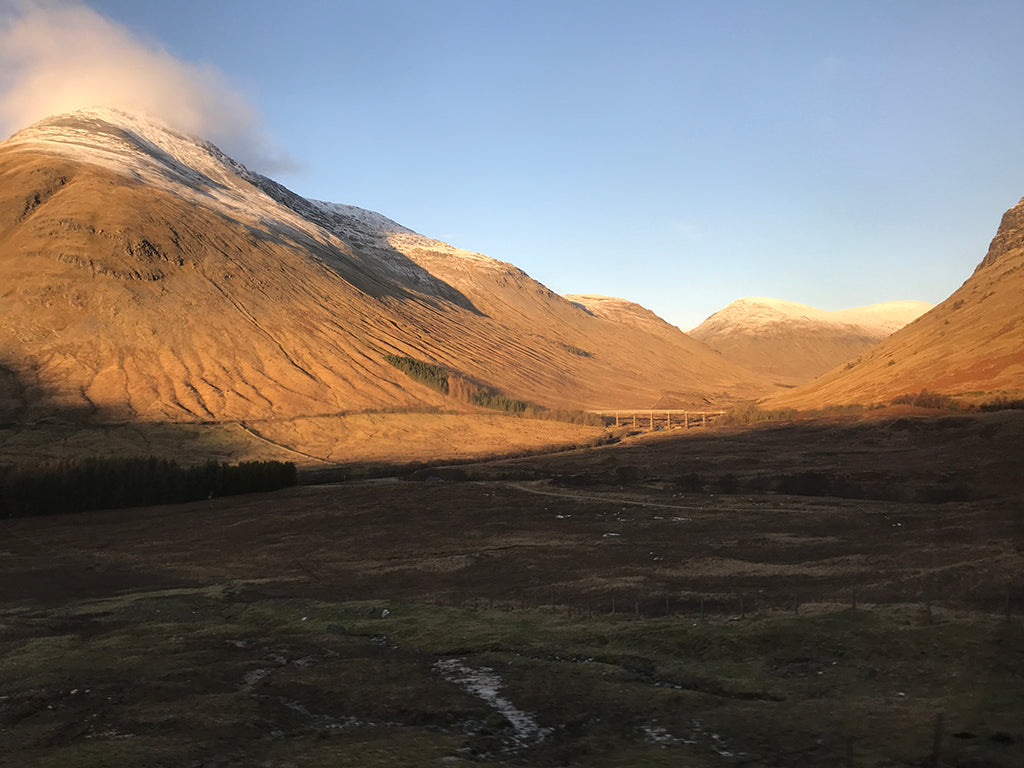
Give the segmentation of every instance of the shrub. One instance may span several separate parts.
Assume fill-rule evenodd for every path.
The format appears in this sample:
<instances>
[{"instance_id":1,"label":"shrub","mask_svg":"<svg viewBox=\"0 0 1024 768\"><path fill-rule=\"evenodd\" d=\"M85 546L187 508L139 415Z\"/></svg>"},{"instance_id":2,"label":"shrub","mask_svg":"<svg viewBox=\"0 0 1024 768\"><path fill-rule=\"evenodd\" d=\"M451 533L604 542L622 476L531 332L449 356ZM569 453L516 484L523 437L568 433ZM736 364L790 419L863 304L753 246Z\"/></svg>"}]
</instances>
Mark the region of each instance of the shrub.
<instances>
[{"instance_id":1,"label":"shrub","mask_svg":"<svg viewBox=\"0 0 1024 768\"><path fill-rule=\"evenodd\" d=\"M615 484L626 485L636 483L641 479L642 474L639 468L633 465L622 465L615 467L613 474Z\"/></svg>"},{"instance_id":2,"label":"shrub","mask_svg":"<svg viewBox=\"0 0 1024 768\"><path fill-rule=\"evenodd\" d=\"M982 412L992 412L1006 410L1020 410L1024 409L1024 399L1011 399L1003 396L983 403L978 406Z\"/></svg>"},{"instance_id":3,"label":"shrub","mask_svg":"<svg viewBox=\"0 0 1024 768\"><path fill-rule=\"evenodd\" d=\"M910 393L898 396L891 401L892 405L904 404L918 407L934 409L956 410L960 408L960 403L948 395L932 392L926 389L923 389L917 393Z\"/></svg>"},{"instance_id":4,"label":"shrub","mask_svg":"<svg viewBox=\"0 0 1024 768\"><path fill-rule=\"evenodd\" d=\"M695 472L682 475L676 479L676 485L681 489L685 491L698 493L704 490L704 482L701 476Z\"/></svg>"},{"instance_id":5,"label":"shrub","mask_svg":"<svg viewBox=\"0 0 1024 768\"><path fill-rule=\"evenodd\" d=\"M577 347L573 345L563 343L559 346L561 346L567 351L575 355L580 357L589 358L593 357L592 353Z\"/></svg>"},{"instance_id":6,"label":"shrub","mask_svg":"<svg viewBox=\"0 0 1024 768\"><path fill-rule=\"evenodd\" d=\"M717 480L717 486L720 493L725 494L735 494L739 492L740 484L736 476L732 473L728 473L720 476Z\"/></svg>"},{"instance_id":7,"label":"shrub","mask_svg":"<svg viewBox=\"0 0 1024 768\"><path fill-rule=\"evenodd\" d=\"M832 488L832 480L826 473L813 471L808 471L794 475L783 475L778 479L777 488L778 492L789 495L818 496L827 496Z\"/></svg>"},{"instance_id":8,"label":"shrub","mask_svg":"<svg viewBox=\"0 0 1024 768\"><path fill-rule=\"evenodd\" d=\"M755 402L748 402L733 407L722 416L718 423L728 426L745 426L760 423L781 421L795 419L799 413L794 409L761 410Z\"/></svg>"}]
</instances>

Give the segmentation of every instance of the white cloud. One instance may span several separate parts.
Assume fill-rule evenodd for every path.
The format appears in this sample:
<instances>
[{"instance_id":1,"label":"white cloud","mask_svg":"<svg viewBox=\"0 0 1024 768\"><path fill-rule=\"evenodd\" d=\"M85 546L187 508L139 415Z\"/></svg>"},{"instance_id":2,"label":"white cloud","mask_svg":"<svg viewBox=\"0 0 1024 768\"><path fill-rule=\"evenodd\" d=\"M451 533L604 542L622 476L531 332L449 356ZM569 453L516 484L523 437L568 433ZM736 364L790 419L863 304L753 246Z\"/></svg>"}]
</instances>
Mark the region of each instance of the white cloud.
<instances>
[{"instance_id":1,"label":"white cloud","mask_svg":"<svg viewBox=\"0 0 1024 768\"><path fill-rule=\"evenodd\" d=\"M181 61L155 43L141 40L126 28L80 3L25 1L0 3L0 126L5 136L48 116L87 107L113 107L155 118L179 131L211 140L239 159L266 172L290 169L288 161L277 158L254 109L215 68Z\"/></svg>"}]
</instances>

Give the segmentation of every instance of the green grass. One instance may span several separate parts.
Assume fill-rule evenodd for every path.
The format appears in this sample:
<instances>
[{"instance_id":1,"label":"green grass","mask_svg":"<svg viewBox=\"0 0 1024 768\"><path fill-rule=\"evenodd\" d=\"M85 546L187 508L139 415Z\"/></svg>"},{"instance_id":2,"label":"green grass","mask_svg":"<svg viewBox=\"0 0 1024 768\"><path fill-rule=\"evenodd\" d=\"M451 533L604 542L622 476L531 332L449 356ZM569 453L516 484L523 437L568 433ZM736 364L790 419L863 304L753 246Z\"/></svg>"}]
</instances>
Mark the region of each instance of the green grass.
<instances>
[{"instance_id":1,"label":"green grass","mask_svg":"<svg viewBox=\"0 0 1024 768\"><path fill-rule=\"evenodd\" d=\"M745 759L788 764L919 764L931 754L936 714L944 714L943 748L950 759L969 753L993 766L1016 766L1024 755L1024 631L1018 619L936 612L931 623L919 608L873 608L802 615L770 614L734 621L672 617L638 620L627 614L590 616L547 609L510 610L365 601L337 603L292 597L239 597L241 585L227 584L198 589L129 594L47 610L11 610L0 616L0 691L0 724L10 758L23 765L134 766L214 761L219 765L464 765L712 766ZM454 656L473 669L488 668L502 680L500 694L551 732L548 738L526 748L511 747L509 723L484 700L442 677L434 664Z\"/></svg>"}]
</instances>

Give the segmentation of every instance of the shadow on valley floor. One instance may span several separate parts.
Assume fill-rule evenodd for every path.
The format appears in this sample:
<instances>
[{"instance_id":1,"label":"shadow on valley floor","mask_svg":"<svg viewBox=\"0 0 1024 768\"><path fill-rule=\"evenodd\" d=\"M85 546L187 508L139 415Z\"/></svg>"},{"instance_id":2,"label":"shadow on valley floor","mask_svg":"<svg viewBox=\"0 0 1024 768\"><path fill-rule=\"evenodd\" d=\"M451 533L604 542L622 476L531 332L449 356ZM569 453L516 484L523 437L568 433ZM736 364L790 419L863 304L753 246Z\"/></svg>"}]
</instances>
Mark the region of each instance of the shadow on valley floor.
<instances>
[{"instance_id":1,"label":"shadow on valley floor","mask_svg":"<svg viewBox=\"0 0 1024 768\"><path fill-rule=\"evenodd\" d=\"M125 414L87 406L69 406L35 377L8 361L0 360L0 465L32 463L64 459L140 457L156 456L188 465L211 460L229 462L258 458L291 459L287 457L270 456L271 451L233 423L183 422L145 422L128 420Z\"/></svg>"},{"instance_id":2,"label":"shadow on valley floor","mask_svg":"<svg viewBox=\"0 0 1024 768\"><path fill-rule=\"evenodd\" d=\"M569 488L542 481L408 482L380 479L151 508L2 521L5 556L0 563L0 726L12 764L37 766L298 765L677 766L847 766L1016 768L1024 758L1024 556L1018 499L922 504L799 497L685 493L652 485Z\"/></svg>"},{"instance_id":3,"label":"shadow on valley floor","mask_svg":"<svg viewBox=\"0 0 1024 768\"><path fill-rule=\"evenodd\" d=\"M960 419L778 425L758 429L627 438L622 444L554 455L409 472L418 482L380 478L156 507L1 521L4 556L0 562L0 718L6 758L14 765L56 766L396 766L783 766L1016 768L1024 763L1024 516L1020 479L1019 415L989 414ZM715 479L870 471L916 487L972 477L986 499L935 503L770 493L721 493ZM693 472L703 477L699 493L679 484Z\"/></svg>"},{"instance_id":4,"label":"shadow on valley floor","mask_svg":"<svg viewBox=\"0 0 1024 768\"><path fill-rule=\"evenodd\" d=\"M465 469L469 478L516 478L549 479L566 486L597 484L667 487L686 492L738 494L778 494L937 503L1024 494L1024 440L1024 411L1010 410L993 413L927 416L874 416L858 419L798 421L741 428L720 428L704 432L666 432L634 437L601 449L491 463Z\"/></svg>"}]
</instances>

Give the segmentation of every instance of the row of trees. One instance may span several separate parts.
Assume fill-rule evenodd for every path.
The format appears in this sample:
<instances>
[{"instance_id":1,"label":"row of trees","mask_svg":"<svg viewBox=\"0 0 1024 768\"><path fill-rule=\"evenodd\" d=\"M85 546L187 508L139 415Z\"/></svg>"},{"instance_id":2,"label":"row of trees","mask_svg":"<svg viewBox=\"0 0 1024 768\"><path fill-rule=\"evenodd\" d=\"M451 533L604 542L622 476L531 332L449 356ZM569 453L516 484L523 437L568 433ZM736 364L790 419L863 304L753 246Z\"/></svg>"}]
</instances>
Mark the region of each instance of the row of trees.
<instances>
[{"instance_id":1,"label":"row of trees","mask_svg":"<svg viewBox=\"0 0 1024 768\"><path fill-rule=\"evenodd\" d=\"M410 357L388 354L385 360L417 381L454 398L480 407L535 419L559 421L596 426L604 426L603 418L583 411L571 411L551 409L507 396L495 390L478 385L462 375L450 372L441 366Z\"/></svg>"},{"instance_id":2,"label":"row of trees","mask_svg":"<svg viewBox=\"0 0 1024 768\"><path fill-rule=\"evenodd\" d=\"M449 394L449 375L447 370L440 366L405 356L389 354L385 358L391 365L400 370L410 377L444 394Z\"/></svg>"},{"instance_id":3,"label":"row of trees","mask_svg":"<svg viewBox=\"0 0 1024 768\"><path fill-rule=\"evenodd\" d=\"M193 466L182 466L170 459L151 458L93 458L13 465L0 467L0 517L13 517L182 502L243 493L275 490L297 484L297 472L294 464L274 461L245 462L233 465L213 461Z\"/></svg>"}]
</instances>

